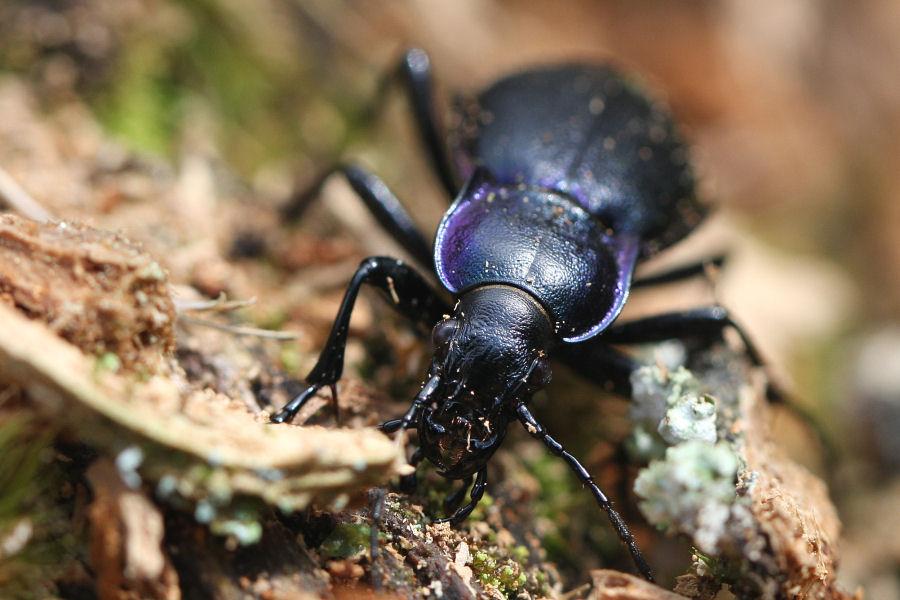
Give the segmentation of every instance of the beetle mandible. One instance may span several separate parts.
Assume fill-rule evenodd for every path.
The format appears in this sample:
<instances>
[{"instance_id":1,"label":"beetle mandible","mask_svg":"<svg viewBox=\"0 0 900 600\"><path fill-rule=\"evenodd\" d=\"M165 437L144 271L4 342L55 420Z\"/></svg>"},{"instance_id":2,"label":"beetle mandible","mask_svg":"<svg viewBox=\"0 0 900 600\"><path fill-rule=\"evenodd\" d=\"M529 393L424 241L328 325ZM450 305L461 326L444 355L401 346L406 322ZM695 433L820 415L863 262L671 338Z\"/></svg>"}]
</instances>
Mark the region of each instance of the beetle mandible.
<instances>
[{"instance_id":1,"label":"beetle mandible","mask_svg":"<svg viewBox=\"0 0 900 600\"><path fill-rule=\"evenodd\" d=\"M629 375L639 364L609 344L643 343L678 337L717 338L726 326L737 328L754 363L761 362L749 341L721 307L712 306L613 325L634 286L677 280L703 272L703 264L688 265L657 277L633 280L636 264L685 237L700 223L706 211L697 198L687 152L664 105L650 100L616 70L605 66L570 64L529 69L501 79L473 98L457 103L458 121L450 132L450 155L446 151L434 109L430 60L424 50L407 51L398 72L407 86L419 131L442 184L455 199L441 221L432 247L381 179L358 167L345 164L330 171L340 171L383 226L423 265L433 265L434 274L454 299L453 306L419 272L400 260L382 256L365 259L351 280L324 349L306 380L308 387L271 419L278 423L290 421L305 402L322 387L330 386L336 407L336 383L342 373L349 318L360 287L365 283L386 292L398 312L432 329L434 355L420 392L404 416L380 425L385 433L416 427L419 445L410 462L428 458L445 478L462 480L464 485L447 499L451 510L459 506L467 489L470 501L444 521L459 522L471 513L486 489L486 463L503 441L510 423L516 421L570 467L606 513L642 575L652 580L651 572L626 525L583 465L552 437L528 409L529 399L551 381L550 357L558 357L592 379L607 382L619 393L630 395Z\"/></svg>"}]
</instances>

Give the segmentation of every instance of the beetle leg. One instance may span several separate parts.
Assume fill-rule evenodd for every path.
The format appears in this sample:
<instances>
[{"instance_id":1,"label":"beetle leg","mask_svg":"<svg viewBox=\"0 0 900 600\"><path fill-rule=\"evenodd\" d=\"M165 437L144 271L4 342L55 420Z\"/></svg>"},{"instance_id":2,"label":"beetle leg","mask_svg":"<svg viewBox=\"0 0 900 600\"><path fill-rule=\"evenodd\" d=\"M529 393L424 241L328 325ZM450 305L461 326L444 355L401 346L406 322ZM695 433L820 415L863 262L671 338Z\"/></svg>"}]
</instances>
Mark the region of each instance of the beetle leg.
<instances>
[{"instance_id":1,"label":"beetle leg","mask_svg":"<svg viewBox=\"0 0 900 600\"><path fill-rule=\"evenodd\" d=\"M429 401L440 381L440 377L436 375L430 378L416 397L412 405L405 415L400 419L390 420L381 424L378 428L382 431L388 434L393 433L400 429L407 429L416 424L420 412L425 403Z\"/></svg>"},{"instance_id":2,"label":"beetle leg","mask_svg":"<svg viewBox=\"0 0 900 600\"><path fill-rule=\"evenodd\" d=\"M402 428L403 423L403 419L393 419L383 423L376 427L376 428L386 434L391 434L397 431Z\"/></svg>"},{"instance_id":3,"label":"beetle leg","mask_svg":"<svg viewBox=\"0 0 900 600\"><path fill-rule=\"evenodd\" d=\"M410 474L401 476L398 483L398 487L403 493L411 494L415 492L417 488L417 474L414 469ZM424 453L421 448L417 448L410 457L408 463L411 466L415 469L424 457Z\"/></svg>"},{"instance_id":4,"label":"beetle leg","mask_svg":"<svg viewBox=\"0 0 900 600\"><path fill-rule=\"evenodd\" d=\"M452 513L458 509L466 493L472 484L473 479L471 475L463 480L463 484L456 490L445 498L443 504L444 513Z\"/></svg>"},{"instance_id":5,"label":"beetle leg","mask_svg":"<svg viewBox=\"0 0 900 600\"><path fill-rule=\"evenodd\" d=\"M272 422L279 423L291 420L310 397L319 389L325 386L332 386L339 380L342 373L350 318L360 287L365 283L378 288L391 297L395 309L415 322L430 325L440 320L450 309L423 277L402 261L388 257L370 257L362 262L351 280L326 343L315 366L306 377L307 389L285 405L279 413L272 418Z\"/></svg>"},{"instance_id":6,"label":"beetle leg","mask_svg":"<svg viewBox=\"0 0 900 600\"><path fill-rule=\"evenodd\" d=\"M559 354L565 363L574 369L581 375L601 386L607 391L626 397L630 397L632 390L630 380L631 373L643 364L642 363L608 345L603 335L582 342L573 344L564 344L558 349Z\"/></svg>"},{"instance_id":7,"label":"beetle leg","mask_svg":"<svg viewBox=\"0 0 900 600\"><path fill-rule=\"evenodd\" d=\"M312 200L318 196L326 181L335 173L341 173L357 195L383 228L409 253L424 266L432 267L433 261L431 246L400 201L380 178L364 168L353 164L341 164L328 169L317 178L312 185L294 194L281 210L285 219L298 220Z\"/></svg>"},{"instance_id":8,"label":"beetle leg","mask_svg":"<svg viewBox=\"0 0 900 600\"><path fill-rule=\"evenodd\" d=\"M706 274L709 267L721 268L728 257L723 253L714 255L698 262L677 266L659 273L649 275L636 278L632 281L632 289L640 287L644 287L677 282L686 279Z\"/></svg>"},{"instance_id":9,"label":"beetle leg","mask_svg":"<svg viewBox=\"0 0 900 600\"><path fill-rule=\"evenodd\" d=\"M697 339L707 343L712 343L720 339L724 329L730 327L737 332L745 348L747 356L754 366L765 368L765 364L759 352L747 333L728 313L723 306L708 306L690 310L661 314L615 325L602 334L602 338L605 343L614 344L637 344L661 341L668 339ZM769 382L766 387L766 396L769 401L775 403L785 403L785 395L776 384Z\"/></svg>"},{"instance_id":10,"label":"beetle leg","mask_svg":"<svg viewBox=\"0 0 900 600\"><path fill-rule=\"evenodd\" d=\"M407 51L401 62L400 73L406 85L420 137L429 154L433 167L443 186L451 198L456 196L458 188L442 139L440 128L437 123L434 101L434 88L429 55L423 50L416 47Z\"/></svg>"},{"instance_id":11,"label":"beetle leg","mask_svg":"<svg viewBox=\"0 0 900 600\"><path fill-rule=\"evenodd\" d=\"M474 484L473 483L469 495L470 501L451 516L441 519L435 520L434 523L440 523L449 522L455 525L465 520L477 505L483 496L487 482L487 471L485 466L476 473ZM468 483L461 488L464 490L468 488ZM455 492L453 496L458 495Z\"/></svg>"},{"instance_id":12,"label":"beetle leg","mask_svg":"<svg viewBox=\"0 0 900 600\"><path fill-rule=\"evenodd\" d=\"M536 420L524 404L520 404L516 409L518 418L531 436L542 441L552 454L563 458L579 479L591 492L599 506L604 510L622 542L626 544L639 571L649 581L654 581L649 566L638 548L633 536L624 521L612 506L610 501L594 482L592 477L585 467L558 442L551 437L543 425Z\"/></svg>"},{"instance_id":13,"label":"beetle leg","mask_svg":"<svg viewBox=\"0 0 900 600\"><path fill-rule=\"evenodd\" d=\"M662 341L668 339L694 339L714 341L719 339L723 330L728 327L733 328L739 335L746 349L749 358L755 366L764 366L761 356L747 334L730 316L723 306L708 306L689 310L662 314L617 324L611 327L602 334L603 341L608 344L638 344Z\"/></svg>"}]
</instances>

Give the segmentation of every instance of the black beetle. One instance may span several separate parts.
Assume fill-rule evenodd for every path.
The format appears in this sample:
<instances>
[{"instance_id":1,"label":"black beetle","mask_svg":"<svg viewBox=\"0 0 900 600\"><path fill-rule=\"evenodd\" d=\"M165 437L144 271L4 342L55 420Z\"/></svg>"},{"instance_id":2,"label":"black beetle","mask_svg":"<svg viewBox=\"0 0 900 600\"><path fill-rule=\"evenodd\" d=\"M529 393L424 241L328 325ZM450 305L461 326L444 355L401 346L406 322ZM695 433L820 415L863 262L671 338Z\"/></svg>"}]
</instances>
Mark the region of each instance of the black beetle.
<instances>
[{"instance_id":1,"label":"black beetle","mask_svg":"<svg viewBox=\"0 0 900 600\"><path fill-rule=\"evenodd\" d=\"M643 576L652 580L650 570L625 524L582 464L553 439L527 408L531 396L551 380L550 356L558 356L591 379L606 382L623 395L630 394L629 375L639 364L609 344L643 343L678 337L718 338L725 326L737 327L721 307L713 306L613 325L634 286L678 280L704 271L700 262L649 279L631 281L636 264L688 235L706 214L695 195L693 175L685 149L666 110L610 67L575 64L532 69L501 79L473 99L457 102L458 121L451 132L452 169L434 115L429 57L416 48L406 53L399 72L407 84L419 129L443 185L455 199L438 228L433 251L394 195L379 178L357 167L344 165L328 172L340 171L381 223L421 264L433 264L437 278L456 300L453 307L415 269L395 258L374 257L364 260L351 281L323 352L306 379L308 387L271 419L278 423L289 421L317 390L329 385L336 405L335 385L342 372L349 316L362 283L382 289L401 313L433 329L434 356L422 388L406 415L380 426L387 433L416 426L420 444L410 461L428 458L446 478L463 480L464 485L447 499L447 507L456 508L471 485L470 501L446 520L458 523L474 509L486 487L486 463L502 442L513 419L569 465L605 511ZM757 354L741 332L753 362L760 363ZM291 203L286 212L295 217L303 203ZM455 173L464 182L457 194Z\"/></svg>"}]
</instances>

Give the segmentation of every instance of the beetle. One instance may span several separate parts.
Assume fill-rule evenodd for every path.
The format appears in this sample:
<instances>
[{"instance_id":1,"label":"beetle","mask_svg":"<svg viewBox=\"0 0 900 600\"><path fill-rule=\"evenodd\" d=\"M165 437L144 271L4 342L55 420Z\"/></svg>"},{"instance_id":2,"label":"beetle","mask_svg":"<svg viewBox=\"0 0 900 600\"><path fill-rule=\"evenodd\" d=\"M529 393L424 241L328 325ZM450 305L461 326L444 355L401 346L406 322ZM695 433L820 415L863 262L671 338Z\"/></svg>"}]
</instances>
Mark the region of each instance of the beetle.
<instances>
[{"instance_id":1,"label":"beetle","mask_svg":"<svg viewBox=\"0 0 900 600\"><path fill-rule=\"evenodd\" d=\"M350 314L363 283L382 290L400 313L431 329L434 353L421 389L404 415L379 426L387 434L415 427L419 445L410 460L414 465L426 457L444 477L464 482L445 502L453 514L441 521L459 522L469 515L482 497L487 483L486 463L502 443L513 420L567 463L605 512L641 574L652 581L651 571L627 526L584 466L555 439L528 409L531 396L551 381L551 357L560 358L578 371L628 397L630 375L640 363L611 346L685 337L717 340L726 326L738 330L754 363L761 364L753 346L720 305L614 324L633 287L672 281L702 273L705 263L690 264L652 278L634 279L635 266L685 237L700 224L707 211L698 200L686 148L667 110L610 66L566 64L528 69L500 79L474 97L456 102L456 122L449 132L450 152L446 151L434 108L430 59L423 50L407 51L398 72L405 82L421 137L442 185L454 199L439 225L432 248L382 179L350 163L330 170L312 187L315 191L332 172L339 171L383 226L423 265L433 265L433 274L455 301L452 305L413 266L392 257L376 256L364 260L351 280L322 353L306 380L307 387L271 419L278 424L290 421L307 400L321 388L330 386L336 411L336 383L341 376ZM300 213L296 202L285 210L290 217ZM468 489L470 502L459 508Z\"/></svg>"}]
</instances>

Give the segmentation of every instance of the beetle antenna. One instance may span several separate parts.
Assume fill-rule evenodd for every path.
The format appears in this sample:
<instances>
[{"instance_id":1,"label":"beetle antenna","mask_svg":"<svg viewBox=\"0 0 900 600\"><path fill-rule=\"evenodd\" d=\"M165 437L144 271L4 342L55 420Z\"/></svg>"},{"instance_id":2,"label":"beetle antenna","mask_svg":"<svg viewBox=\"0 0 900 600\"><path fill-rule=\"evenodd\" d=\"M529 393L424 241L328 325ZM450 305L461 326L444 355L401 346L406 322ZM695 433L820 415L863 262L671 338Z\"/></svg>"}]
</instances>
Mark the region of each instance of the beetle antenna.
<instances>
[{"instance_id":1,"label":"beetle antenna","mask_svg":"<svg viewBox=\"0 0 900 600\"><path fill-rule=\"evenodd\" d=\"M564 459L579 479L591 492L602 509L606 512L609 519L619 537L628 547L635 565L642 576L650 582L654 581L650 568L637 545L632 534L622 518L614 509L610 501L594 482L592 477L585 467L558 442L548 434L546 428L537 421L524 404L519 404L515 411L520 421L531 436L542 441L551 453Z\"/></svg>"}]
</instances>

